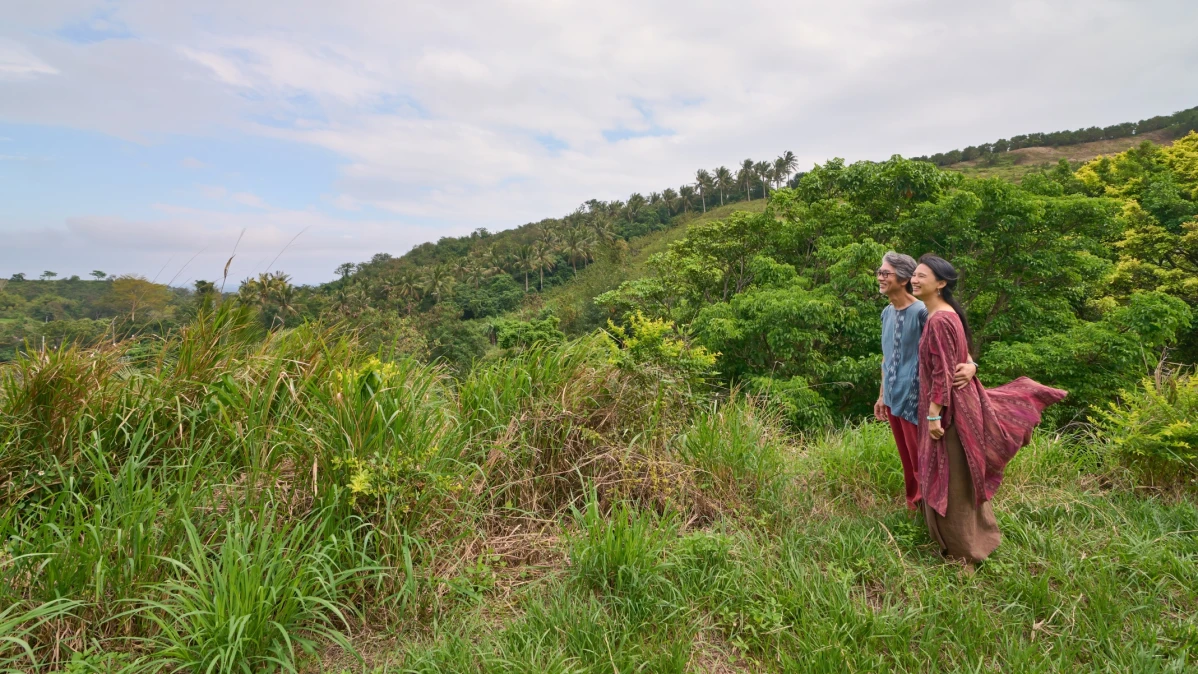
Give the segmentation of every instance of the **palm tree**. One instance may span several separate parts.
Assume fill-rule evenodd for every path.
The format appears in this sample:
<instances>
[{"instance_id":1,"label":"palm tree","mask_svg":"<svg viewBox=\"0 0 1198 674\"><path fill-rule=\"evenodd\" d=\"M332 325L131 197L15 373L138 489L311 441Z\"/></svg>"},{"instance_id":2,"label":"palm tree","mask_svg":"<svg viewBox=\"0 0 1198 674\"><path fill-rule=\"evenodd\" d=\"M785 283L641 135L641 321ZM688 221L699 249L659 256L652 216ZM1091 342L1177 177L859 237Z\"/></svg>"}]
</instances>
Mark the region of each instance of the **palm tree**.
<instances>
[{"instance_id":1,"label":"palm tree","mask_svg":"<svg viewBox=\"0 0 1198 674\"><path fill-rule=\"evenodd\" d=\"M696 174L696 183L701 199L704 214L706 212L705 197L709 188L713 183L711 176L705 169L699 169Z\"/></svg>"},{"instance_id":2,"label":"palm tree","mask_svg":"<svg viewBox=\"0 0 1198 674\"><path fill-rule=\"evenodd\" d=\"M483 265L476 263L472 263L467 268L463 277L464 282L473 284L476 290L479 288L481 281L487 277L487 270Z\"/></svg>"},{"instance_id":3,"label":"palm tree","mask_svg":"<svg viewBox=\"0 0 1198 674\"><path fill-rule=\"evenodd\" d=\"M773 166L773 175L776 186L781 187L784 183L787 176L787 161L785 156L780 156L775 159Z\"/></svg>"},{"instance_id":4,"label":"palm tree","mask_svg":"<svg viewBox=\"0 0 1198 674\"><path fill-rule=\"evenodd\" d=\"M570 261L575 275L577 277L577 262L580 258L584 263L590 258L592 243L584 229L572 227L564 231L561 238L562 251Z\"/></svg>"},{"instance_id":5,"label":"palm tree","mask_svg":"<svg viewBox=\"0 0 1198 674\"><path fill-rule=\"evenodd\" d=\"M603 245L610 244L616 240L617 235L609 219L605 217L596 217L587 223L587 228L591 233L593 241L597 244Z\"/></svg>"},{"instance_id":6,"label":"palm tree","mask_svg":"<svg viewBox=\"0 0 1198 674\"><path fill-rule=\"evenodd\" d=\"M662 194L659 192L651 192L647 199L650 206L657 206L661 203L662 199Z\"/></svg>"},{"instance_id":7,"label":"palm tree","mask_svg":"<svg viewBox=\"0 0 1198 674\"><path fill-rule=\"evenodd\" d=\"M726 166L721 166L714 170L714 178L715 184L719 191L720 195L720 202L722 207L724 204L724 196L726 191L730 191L736 186L731 172Z\"/></svg>"},{"instance_id":8,"label":"palm tree","mask_svg":"<svg viewBox=\"0 0 1198 674\"><path fill-rule=\"evenodd\" d=\"M336 290L334 297L334 308L344 317L356 316L360 313L362 296L359 288L351 286L343 285Z\"/></svg>"},{"instance_id":9,"label":"palm tree","mask_svg":"<svg viewBox=\"0 0 1198 674\"><path fill-rule=\"evenodd\" d=\"M763 193L763 197L768 198L769 193L768 188L769 181L771 181L772 167L769 162L762 161L754 163L754 171L762 185Z\"/></svg>"},{"instance_id":10,"label":"palm tree","mask_svg":"<svg viewBox=\"0 0 1198 674\"><path fill-rule=\"evenodd\" d=\"M614 219L625 216L625 203L619 199L613 200L607 203L607 211L606 216L610 219Z\"/></svg>"},{"instance_id":11,"label":"palm tree","mask_svg":"<svg viewBox=\"0 0 1198 674\"><path fill-rule=\"evenodd\" d=\"M679 188L679 193L682 204L682 209L683 213L687 212L693 203L693 198L695 195L695 187L690 185L684 185Z\"/></svg>"},{"instance_id":12,"label":"palm tree","mask_svg":"<svg viewBox=\"0 0 1198 674\"><path fill-rule=\"evenodd\" d=\"M752 201L752 186L756 176L752 159L745 159L742 163L736 177L737 185L744 190L747 200Z\"/></svg>"},{"instance_id":13,"label":"palm tree","mask_svg":"<svg viewBox=\"0 0 1198 674\"><path fill-rule=\"evenodd\" d=\"M789 184L789 178L797 166L797 159L795 155L792 151L785 151L779 158L785 177L785 182Z\"/></svg>"},{"instance_id":14,"label":"palm tree","mask_svg":"<svg viewBox=\"0 0 1198 674\"><path fill-rule=\"evenodd\" d=\"M625 209L630 225L646 204L646 199L639 193L634 193L630 196Z\"/></svg>"},{"instance_id":15,"label":"palm tree","mask_svg":"<svg viewBox=\"0 0 1198 674\"><path fill-rule=\"evenodd\" d=\"M423 280L423 288L425 293L433 296L436 302L440 302L443 295L449 294L452 290L453 276L449 268L446 264L442 263L429 268L425 272Z\"/></svg>"},{"instance_id":16,"label":"palm tree","mask_svg":"<svg viewBox=\"0 0 1198 674\"><path fill-rule=\"evenodd\" d=\"M529 274L536 268L533 247L528 245L520 245L515 251L512 257L515 269L519 273L523 273L524 278L525 292L529 292Z\"/></svg>"},{"instance_id":17,"label":"palm tree","mask_svg":"<svg viewBox=\"0 0 1198 674\"><path fill-rule=\"evenodd\" d=\"M298 309L294 306L295 296L295 287L284 278L279 279L274 288L272 294L274 314L272 321L272 328L275 321L284 326L287 317L298 314Z\"/></svg>"},{"instance_id":18,"label":"palm tree","mask_svg":"<svg viewBox=\"0 0 1198 674\"><path fill-rule=\"evenodd\" d=\"M413 300L417 299L421 291L421 285L419 277L409 268L400 274L397 278L394 284L396 295L405 301L407 315L411 315Z\"/></svg>"},{"instance_id":19,"label":"palm tree","mask_svg":"<svg viewBox=\"0 0 1198 674\"><path fill-rule=\"evenodd\" d=\"M489 276L503 273L506 266L508 257L505 252L497 249L495 245L491 245L483 253L480 259L484 273Z\"/></svg>"},{"instance_id":20,"label":"palm tree","mask_svg":"<svg viewBox=\"0 0 1198 674\"><path fill-rule=\"evenodd\" d=\"M662 191L662 200L668 210L669 214L673 214L675 208L678 202L678 194L673 188L667 188Z\"/></svg>"},{"instance_id":21,"label":"palm tree","mask_svg":"<svg viewBox=\"0 0 1198 674\"><path fill-rule=\"evenodd\" d=\"M539 277L539 291L543 291L543 272L546 267L552 269L556 264L557 260L553 245L548 240L543 240L536 242L533 246L533 261L538 271Z\"/></svg>"},{"instance_id":22,"label":"palm tree","mask_svg":"<svg viewBox=\"0 0 1198 674\"><path fill-rule=\"evenodd\" d=\"M450 270L454 277L458 279L464 278L468 270L471 266L472 262L469 256L463 256L453 260L449 265Z\"/></svg>"}]
</instances>

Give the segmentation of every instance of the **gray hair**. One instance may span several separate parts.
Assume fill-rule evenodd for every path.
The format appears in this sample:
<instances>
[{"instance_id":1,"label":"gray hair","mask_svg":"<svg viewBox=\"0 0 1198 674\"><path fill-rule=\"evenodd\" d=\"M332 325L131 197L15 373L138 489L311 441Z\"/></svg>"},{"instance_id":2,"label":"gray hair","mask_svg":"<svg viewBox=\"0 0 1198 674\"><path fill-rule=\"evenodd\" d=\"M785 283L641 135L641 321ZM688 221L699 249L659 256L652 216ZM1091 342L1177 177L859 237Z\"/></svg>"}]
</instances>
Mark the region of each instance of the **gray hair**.
<instances>
[{"instance_id":1,"label":"gray hair","mask_svg":"<svg viewBox=\"0 0 1198 674\"><path fill-rule=\"evenodd\" d=\"M892 251L888 251L883 257L883 262L888 264L895 270L897 278L904 279L910 279L913 275L917 265L916 260L910 256Z\"/></svg>"}]
</instances>

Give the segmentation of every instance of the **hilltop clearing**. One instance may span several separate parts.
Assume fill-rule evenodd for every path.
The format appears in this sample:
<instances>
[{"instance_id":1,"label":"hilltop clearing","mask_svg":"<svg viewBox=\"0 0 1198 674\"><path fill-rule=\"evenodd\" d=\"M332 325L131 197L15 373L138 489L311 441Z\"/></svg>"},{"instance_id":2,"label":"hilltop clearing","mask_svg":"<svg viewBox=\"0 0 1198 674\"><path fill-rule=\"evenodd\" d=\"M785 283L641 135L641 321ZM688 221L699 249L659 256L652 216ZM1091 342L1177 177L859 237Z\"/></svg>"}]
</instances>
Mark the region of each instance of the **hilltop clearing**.
<instances>
[{"instance_id":1,"label":"hilltop clearing","mask_svg":"<svg viewBox=\"0 0 1198 674\"><path fill-rule=\"evenodd\" d=\"M1136 136L1059 146L1044 146L1023 148L1009 151L999 156L964 161L946 166L949 170L957 171L967 176L982 178L994 177L1018 183L1029 172L1049 170L1063 159L1075 168L1081 164L1101 156L1118 154L1147 141L1163 146L1170 146L1175 139L1175 134L1167 129Z\"/></svg>"}]
</instances>

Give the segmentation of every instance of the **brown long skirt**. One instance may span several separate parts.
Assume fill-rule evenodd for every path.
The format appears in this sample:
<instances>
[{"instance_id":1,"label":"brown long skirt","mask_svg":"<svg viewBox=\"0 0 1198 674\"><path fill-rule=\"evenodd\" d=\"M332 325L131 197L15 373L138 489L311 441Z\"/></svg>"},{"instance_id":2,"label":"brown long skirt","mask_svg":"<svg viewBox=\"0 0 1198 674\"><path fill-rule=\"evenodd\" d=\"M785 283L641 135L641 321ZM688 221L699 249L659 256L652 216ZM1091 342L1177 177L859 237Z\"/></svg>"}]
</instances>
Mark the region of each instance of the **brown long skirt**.
<instances>
[{"instance_id":1,"label":"brown long skirt","mask_svg":"<svg viewBox=\"0 0 1198 674\"><path fill-rule=\"evenodd\" d=\"M945 433L949 481L946 514L943 518L924 502L922 506L926 522L932 538L939 544L942 554L969 562L985 560L1002 540L989 500L980 506L976 505L970 471L956 428L950 426Z\"/></svg>"}]
</instances>

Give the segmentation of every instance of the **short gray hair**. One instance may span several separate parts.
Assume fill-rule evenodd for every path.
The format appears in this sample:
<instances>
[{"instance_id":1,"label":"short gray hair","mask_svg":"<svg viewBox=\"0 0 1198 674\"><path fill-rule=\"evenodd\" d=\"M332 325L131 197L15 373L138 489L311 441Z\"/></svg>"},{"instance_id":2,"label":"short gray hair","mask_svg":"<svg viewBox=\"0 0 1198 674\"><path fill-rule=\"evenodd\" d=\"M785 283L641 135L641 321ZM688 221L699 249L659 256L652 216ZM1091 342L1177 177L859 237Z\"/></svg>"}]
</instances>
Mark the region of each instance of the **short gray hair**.
<instances>
[{"instance_id":1,"label":"short gray hair","mask_svg":"<svg viewBox=\"0 0 1198 674\"><path fill-rule=\"evenodd\" d=\"M896 277L903 279L908 279L912 278L917 265L916 260L910 256L892 251L888 251L883 257L883 262L888 264L896 271Z\"/></svg>"}]
</instances>

